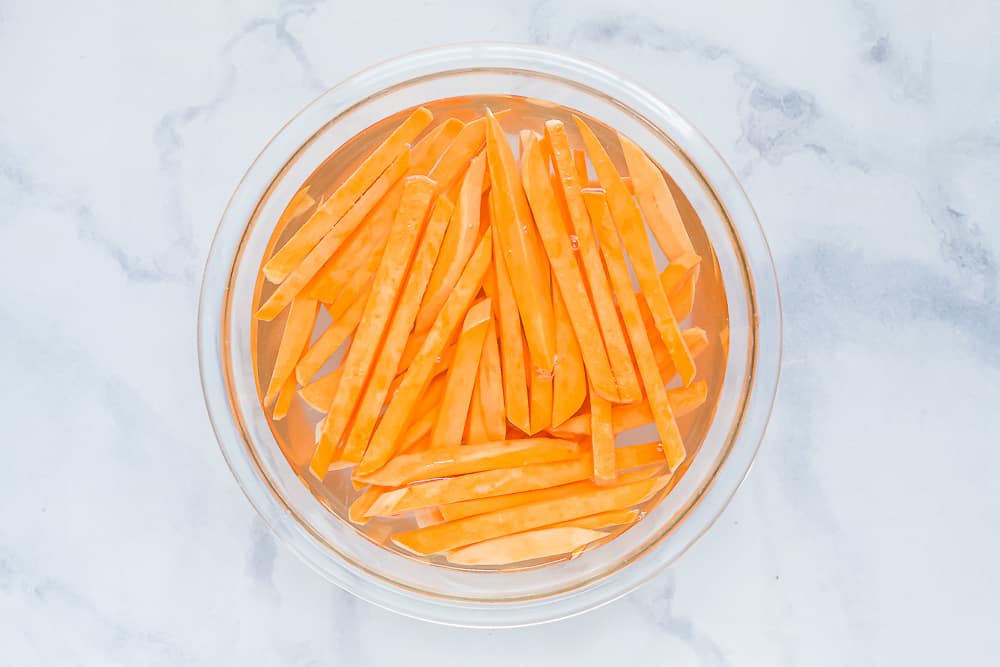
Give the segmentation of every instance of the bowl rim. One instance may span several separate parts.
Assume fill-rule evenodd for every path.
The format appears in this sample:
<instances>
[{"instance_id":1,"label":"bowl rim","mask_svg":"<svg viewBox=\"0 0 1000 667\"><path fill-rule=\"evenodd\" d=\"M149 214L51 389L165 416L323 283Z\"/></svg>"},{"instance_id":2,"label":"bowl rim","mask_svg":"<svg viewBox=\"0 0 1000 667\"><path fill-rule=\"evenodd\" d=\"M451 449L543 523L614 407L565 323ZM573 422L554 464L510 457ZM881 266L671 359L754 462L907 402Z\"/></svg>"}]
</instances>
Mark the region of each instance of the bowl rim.
<instances>
[{"instance_id":1,"label":"bowl rim","mask_svg":"<svg viewBox=\"0 0 1000 667\"><path fill-rule=\"evenodd\" d=\"M357 73L323 92L286 122L264 146L240 180L224 212L207 257L199 299L197 344L202 389L208 416L224 459L251 505L280 540L321 575L356 596L385 609L421 620L467 627L512 627L537 624L571 617L617 600L658 574L681 556L714 524L748 474L763 439L773 408L781 366L782 319L779 289L771 253L758 218L740 182L714 146L672 106L646 90L598 64L554 50L532 46L486 42L434 47L391 58ZM238 426L225 385L221 360L214 357L223 344L225 315L219 308L226 302L220 285L229 285L235 252L229 252L232 238L238 252L251 220L235 213L241 192L289 127L323 102L359 86L367 91L375 80L384 88L429 76L470 71L525 72L581 83L567 73L580 73L592 88L595 80L616 89L615 102L632 113L635 99L679 124L704 148L700 157L711 159L713 171L727 176L732 197L721 203L731 222L730 208L743 208L741 220L753 220L748 229L739 229L741 254L752 289L747 294L754 316L761 311L761 303L770 305L771 318L754 318L750 325L755 331L745 404L727 454L699 498L676 525L681 528L696 513L710 514L676 552L646 568L623 567L578 589L537 600L504 601L494 605L445 599L389 585L371 574L354 571L354 565L340 558L341 576L335 576L301 542L315 539L303 525L291 529L279 523L279 514L288 510L272 488L265 494L250 491L248 477L261 477L269 488L271 483L249 459L232 447L233 437L247 437ZM663 538L642 552L658 551L668 539ZM298 154L296 149L283 161L286 165ZM736 447L738 441L747 441L750 446ZM608 580L614 580L615 588L609 591ZM696 166L704 172L703 161Z\"/></svg>"}]
</instances>

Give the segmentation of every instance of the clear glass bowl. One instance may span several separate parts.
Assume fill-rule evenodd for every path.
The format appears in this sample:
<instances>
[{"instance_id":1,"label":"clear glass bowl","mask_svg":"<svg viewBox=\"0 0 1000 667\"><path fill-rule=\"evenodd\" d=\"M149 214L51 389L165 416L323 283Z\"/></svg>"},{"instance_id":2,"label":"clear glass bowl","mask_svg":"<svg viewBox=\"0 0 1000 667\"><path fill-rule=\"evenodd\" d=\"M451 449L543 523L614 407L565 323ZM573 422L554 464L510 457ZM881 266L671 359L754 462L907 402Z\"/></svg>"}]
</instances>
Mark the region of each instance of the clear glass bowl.
<instances>
[{"instance_id":1,"label":"clear glass bowl","mask_svg":"<svg viewBox=\"0 0 1000 667\"><path fill-rule=\"evenodd\" d=\"M612 72L564 54L531 47L475 43L414 53L365 70L323 94L285 125L257 157L238 186L221 221L206 265L199 312L199 355L206 406L224 457L246 496L280 540L326 578L359 597L396 612L434 622L469 627L505 627L535 624L576 615L623 596L668 566L712 525L744 478L755 455L770 415L780 364L781 320L779 296L771 257L756 216L736 177L708 141L669 105ZM496 94L533 97L578 110L628 135L667 170L693 207L715 252L728 303L728 355L713 419L689 468L662 502L641 521L620 536L578 558L537 568L507 572L462 571L405 558L362 538L354 527L329 511L301 482L283 455L259 402L252 361L251 332L254 292L259 268L277 219L294 192L331 153L371 123L432 99Z\"/></svg>"}]
</instances>

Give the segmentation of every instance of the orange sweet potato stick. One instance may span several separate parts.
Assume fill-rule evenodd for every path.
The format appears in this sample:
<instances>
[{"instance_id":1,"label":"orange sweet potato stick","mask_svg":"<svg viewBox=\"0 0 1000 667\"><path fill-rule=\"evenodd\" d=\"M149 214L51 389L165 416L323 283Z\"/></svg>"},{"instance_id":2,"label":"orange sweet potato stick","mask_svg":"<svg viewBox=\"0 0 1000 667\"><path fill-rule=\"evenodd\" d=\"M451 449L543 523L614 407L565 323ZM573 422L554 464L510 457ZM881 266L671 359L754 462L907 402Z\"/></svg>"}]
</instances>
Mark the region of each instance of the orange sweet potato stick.
<instances>
[{"instance_id":1,"label":"orange sweet potato stick","mask_svg":"<svg viewBox=\"0 0 1000 667\"><path fill-rule=\"evenodd\" d=\"M468 444L474 444L488 442L492 440L486 429L485 419L480 392L480 386L477 375L469 407L463 438L463 443Z\"/></svg>"},{"instance_id":2,"label":"orange sweet potato stick","mask_svg":"<svg viewBox=\"0 0 1000 667\"><path fill-rule=\"evenodd\" d=\"M570 321L570 317L557 286L553 286L553 300L556 319L556 341L557 359L553 383L553 409L552 423L555 427L566 421L578 411L587 395L587 383L580 348Z\"/></svg>"},{"instance_id":3,"label":"orange sweet potato stick","mask_svg":"<svg viewBox=\"0 0 1000 667\"><path fill-rule=\"evenodd\" d=\"M343 367L341 366L316 380L302 387L299 391L299 395L307 405L317 411L324 412L328 409L343 371Z\"/></svg>"},{"instance_id":4,"label":"orange sweet potato stick","mask_svg":"<svg viewBox=\"0 0 1000 667\"><path fill-rule=\"evenodd\" d=\"M573 460L535 464L510 468L495 469L418 483L384 494L367 512L374 516L390 516L423 508L449 504L474 499L559 486L588 479L592 474L594 465L592 454L586 454ZM623 468L636 468L654 464L663 460L663 454L657 442L612 450L613 465L615 457L620 460Z\"/></svg>"},{"instance_id":5,"label":"orange sweet potato stick","mask_svg":"<svg viewBox=\"0 0 1000 667\"><path fill-rule=\"evenodd\" d=\"M504 401L504 391L501 360L497 338L496 320L492 320L488 328L483 348L480 364L477 388L485 433L485 441L503 440L506 436L506 423Z\"/></svg>"},{"instance_id":6,"label":"orange sweet potato stick","mask_svg":"<svg viewBox=\"0 0 1000 667\"><path fill-rule=\"evenodd\" d=\"M445 555L449 562L462 565L502 565L574 553L593 541L606 537L606 533L596 530L573 526L542 528L495 538L450 551Z\"/></svg>"},{"instance_id":7,"label":"orange sweet potato stick","mask_svg":"<svg viewBox=\"0 0 1000 667\"><path fill-rule=\"evenodd\" d=\"M322 203L310 218L264 266L263 271L268 280L279 283L300 263L313 248L334 226L386 169L431 122L433 114L425 108L421 107L416 110L378 146L329 198Z\"/></svg>"},{"instance_id":8,"label":"orange sweet potato stick","mask_svg":"<svg viewBox=\"0 0 1000 667\"><path fill-rule=\"evenodd\" d=\"M612 404L592 391L590 395L591 423L591 443L593 455L592 469L595 482L603 485L613 481L617 476L617 470L615 458L615 444L612 419Z\"/></svg>"},{"instance_id":9,"label":"orange sweet potato stick","mask_svg":"<svg viewBox=\"0 0 1000 667\"><path fill-rule=\"evenodd\" d=\"M298 362L295 368L295 374L300 384L306 384L338 350L357 328L362 316L367 300L367 295L362 295L344 314L342 318L332 323L309 348Z\"/></svg>"},{"instance_id":10,"label":"orange sweet potato stick","mask_svg":"<svg viewBox=\"0 0 1000 667\"><path fill-rule=\"evenodd\" d=\"M326 303L333 302L343 291L345 287L360 271L369 276L373 275L388 240L388 234L401 201L402 189L394 186L392 191L383 198L364 224L354 233L303 290L306 295Z\"/></svg>"},{"instance_id":11,"label":"orange sweet potato stick","mask_svg":"<svg viewBox=\"0 0 1000 667\"><path fill-rule=\"evenodd\" d=\"M581 493L572 497L523 505L503 511L475 516L460 520L398 533L391 538L398 545L415 553L426 555L443 552L497 537L541 527L550 524L614 509L622 509L636 505L655 494L668 481L662 477L630 484Z\"/></svg>"},{"instance_id":12,"label":"orange sweet potato stick","mask_svg":"<svg viewBox=\"0 0 1000 667\"><path fill-rule=\"evenodd\" d=\"M411 150L411 162L415 165L420 165L422 169L420 174L427 174L441 155L449 146L465 126L465 123L455 118L449 118L430 130Z\"/></svg>"},{"instance_id":13,"label":"orange sweet potato stick","mask_svg":"<svg viewBox=\"0 0 1000 667\"><path fill-rule=\"evenodd\" d=\"M485 155L481 155L472 161L464 177L453 219L448 226L437 260L432 272L413 329L419 333L429 329L459 277L462 270L475 248L480 227L481 189L486 167Z\"/></svg>"},{"instance_id":14,"label":"orange sweet potato stick","mask_svg":"<svg viewBox=\"0 0 1000 667\"><path fill-rule=\"evenodd\" d=\"M367 513L372 504L376 502L382 494L392 489L388 487L381 487L372 485L367 487L349 507L348 514L350 521L357 524L366 524L370 519Z\"/></svg>"},{"instance_id":15,"label":"orange sweet potato stick","mask_svg":"<svg viewBox=\"0 0 1000 667\"><path fill-rule=\"evenodd\" d=\"M551 438L531 438L518 440L509 440L445 448L430 449L422 453L400 455L393 458L382 468L372 473L362 473L355 471L354 478L365 483L396 487L418 481L466 474L501 468L510 468L532 464L579 458L580 446L574 441Z\"/></svg>"},{"instance_id":16,"label":"orange sweet potato stick","mask_svg":"<svg viewBox=\"0 0 1000 667\"><path fill-rule=\"evenodd\" d=\"M693 306L694 295L701 258L697 255L691 254L684 254L671 261L669 265L660 273L660 278L668 297L671 307L678 321L683 321L690 313Z\"/></svg>"},{"instance_id":17,"label":"orange sweet potato stick","mask_svg":"<svg viewBox=\"0 0 1000 667\"><path fill-rule=\"evenodd\" d=\"M686 230L679 210L661 171L636 144L620 133L618 137L633 184L636 198L655 239L669 261L673 261L681 256L695 254L694 247Z\"/></svg>"},{"instance_id":18,"label":"orange sweet potato stick","mask_svg":"<svg viewBox=\"0 0 1000 667\"><path fill-rule=\"evenodd\" d=\"M264 404L269 404L276 399L287 379L292 375L296 364L308 345L316 319L318 311L318 304L314 299L301 298L294 301L288 315L276 355L274 369L264 399Z\"/></svg>"},{"instance_id":19,"label":"orange sweet potato stick","mask_svg":"<svg viewBox=\"0 0 1000 667\"><path fill-rule=\"evenodd\" d=\"M439 509L446 520L452 521L471 516L498 511L530 503L569 497L582 492L606 488L608 486L599 486L591 480L584 480L560 486L544 488L503 495L480 498L442 505ZM661 454L657 465L646 466L638 470L621 473L611 486L618 486L652 478L662 474L664 466ZM588 470L592 467L588 462Z\"/></svg>"},{"instance_id":20,"label":"orange sweet potato stick","mask_svg":"<svg viewBox=\"0 0 1000 667\"><path fill-rule=\"evenodd\" d=\"M528 366L530 375L528 379L530 408L529 429L528 433L532 435L536 434L551 426L553 406L553 371L545 371L530 362L530 356Z\"/></svg>"},{"instance_id":21,"label":"orange sweet potato stick","mask_svg":"<svg viewBox=\"0 0 1000 667\"><path fill-rule=\"evenodd\" d=\"M639 380L615 306L612 289L605 271L585 203L581 193L584 181L579 181L565 128L561 122L553 120L546 123L546 134L552 147L554 161L569 215L568 225L577 239L578 253L600 327L606 349L618 387L618 402L630 402L642 398Z\"/></svg>"},{"instance_id":22,"label":"orange sweet potato stick","mask_svg":"<svg viewBox=\"0 0 1000 667\"><path fill-rule=\"evenodd\" d=\"M289 374L278 394L273 411L272 416L275 421L282 420L287 416L291 402L295 394L296 384L294 374Z\"/></svg>"},{"instance_id":23,"label":"orange sweet potato stick","mask_svg":"<svg viewBox=\"0 0 1000 667\"><path fill-rule=\"evenodd\" d=\"M447 376L438 376L431 381L423 394L414 407L408 427L403 436L400 451L408 451L414 443L423 438L429 438L432 429L437 415L447 382Z\"/></svg>"},{"instance_id":24,"label":"orange sweet potato stick","mask_svg":"<svg viewBox=\"0 0 1000 667\"><path fill-rule=\"evenodd\" d=\"M640 211L623 183L608 154L588 126L578 118L574 117L583 137L592 163L607 194L607 202L615 225L620 233L645 298L649 304L661 336L666 344L685 384L690 384L694 379L696 371L694 362L680 334L680 330L660 281Z\"/></svg>"},{"instance_id":25,"label":"orange sweet potato stick","mask_svg":"<svg viewBox=\"0 0 1000 667\"><path fill-rule=\"evenodd\" d=\"M480 152L486 136L486 118L478 118L464 126L430 172L430 176L438 185L437 193L447 192L451 185L465 171L476 154Z\"/></svg>"},{"instance_id":26,"label":"orange sweet potato stick","mask_svg":"<svg viewBox=\"0 0 1000 667\"><path fill-rule=\"evenodd\" d=\"M465 318L457 343L455 357L447 378L447 383L431 436L431 447L447 447L461 444L464 427L467 419L472 393L479 367L479 361L482 355L484 340L491 321L491 301L487 298L471 308Z\"/></svg>"},{"instance_id":27,"label":"orange sweet potato stick","mask_svg":"<svg viewBox=\"0 0 1000 667\"><path fill-rule=\"evenodd\" d=\"M616 435L627 430L654 422L654 416L647 402L643 401L630 404L612 407L612 423L613 431ZM688 414L702 405L707 397L707 384L703 379L688 386L669 390L667 395L675 418ZM590 413L584 412L568 420L558 427L550 430L554 436L570 438L590 436L592 427Z\"/></svg>"},{"instance_id":28,"label":"orange sweet potato stick","mask_svg":"<svg viewBox=\"0 0 1000 667\"><path fill-rule=\"evenodd\" d=\"M581 188L586 187L589 183L589 178L587 164L586 152L582 149L573 150L573 162L577 177Z\"/></svg>"},{"instance_id":29,"label":"orange sweet potato stick","mask_svg":"<svg viewBox=\"0 0 1000 667\"><path fill-rule=\"evenodd\" d=\"M624 321L632 341L632 347L646 393L664 449L668 465L673 470L685 459L685 450L656 361L633 289L626 262L604 195L598 192L587 192L585 197L599 240L609 275L616 292ZM596 439L597 432L593 430L598 423L595 417L592 421L592 430ZM607 427L610 428L610 419L606 419ZM600 437L606 437L603 430ZM657 285L662 287L657 279Z\"/></svg>"},{"instance_id":30,"label":"orange sweet potato stick","mask_svg":"<svg viewBox=\"0 0 1000 667\"><path fill-rule=\"evenodd\" d=\"M375 275L372 289L352 344L343 363L344 371L333 400L310 468L318 477L323 478L347 428L369 376L371 368L388 328L398 296L399 288L409 267L417 240L422 231L435 186L433 181L423 175L406 178L402 203L396 216L387 246Z\"/></svg>"},{"instance_id":31,"label":"orange sweet potato stick","mask_svg":"<svg viewBox=\"0 0 1000 667\"><path fill-rule=\"evenodd\" d=\"M538 247L536 232L511 149L497 120L491 113L487 116L487 152L494 207L493 226L498 232L499 246L495 255L505 263L514 292L530 354L531 362L544 371L551 372L554 365L554 331L547 275L540 272L544 264L544 255Z\"/></svg>"},{"instance_id":32,"label":"orange sweet potato stick","mask_svg":"<svg viewBox=\"0 0 1000 667\"><path fill-rule=\"evenodd\" d=\"M409 419L415 401L426 387L438 357L456 330L480 287L492 254L491 239L487 236L482 239L465 268L459 280L427 335L421 348L383 416L357 469L358 474L371 473L386 464L393 454L398 444L399 438Z\"/></svg>"},{"instance_id":33,"label":"orange sweet potato stick","mask_svg":"<svg viewBox=\"0 0 1000 667\"><path fill-rule=\"evenodd\" d=\"M506 419L524 433L530 432L530 419L524 344L520 318L512 286L503 257L496 257L484 285L485 291L495 305L499 336L499 349L501 357L503 390L506 412ZM497 249L501 247L498 240L499 233L495 225L492 228L493 248Z\"/></svg>"},{"instance_id":34,"label":"orange sweet potato stick","mask_svg":"<svg viewBox=\"0 0 1000 667\"><path fill-rule=\"evenodd\" d=\"M596 317L591 305L579 266L575 260L566 229L565 223L561 220L543 157L536 141L529 139L522 164L522 179L552 270L557 285L565 303L581 349L586 350L583 359L590 381L596 391L609 400L620 401L618 387L608 357Z\"/></svg>"},{"instance_id":35,"label":"orange sweet potato stick","mask_svg":"<svg viewBox=\"0 0 1000 667\"><path fill-rule=\"evenodd\" d=\"M409 150L405 149L403 153L397 158L343 217L319 242L286 277L257 312L258 319L271 320L314 278L364 219L368 213L396 181L403 176L409 166Z\"/></svg>"},{"instance_id":36,"label":"orange sweet potato stick","mask_svg":"<svg viewBox=\"0 0 1000 667\"><path fill-rule=\"evenodd\" d=\"M433 266L438 255L448 222L455 208L447 198L439 197L431 214L425 231L416 250L412 266L406 279L406 284L380 351L372 366L372 370L368 385L360 402L340 460L350 462L360 461L397 372L407 337L411 330Z\"/></svg>"},{"instance_id":37,"label":"orange sweet potato stick","mask_svg":"<svg viewBox=\"0 0 1000 667\"><path fill-rule=\"evenodd\" d=\"M597 530L633 523L639 518L640 512L636 509L622 509L620 510L611 510L588 516L569 520L547 527L552 528L567 526Z\"/></svg>"}]
</instances>

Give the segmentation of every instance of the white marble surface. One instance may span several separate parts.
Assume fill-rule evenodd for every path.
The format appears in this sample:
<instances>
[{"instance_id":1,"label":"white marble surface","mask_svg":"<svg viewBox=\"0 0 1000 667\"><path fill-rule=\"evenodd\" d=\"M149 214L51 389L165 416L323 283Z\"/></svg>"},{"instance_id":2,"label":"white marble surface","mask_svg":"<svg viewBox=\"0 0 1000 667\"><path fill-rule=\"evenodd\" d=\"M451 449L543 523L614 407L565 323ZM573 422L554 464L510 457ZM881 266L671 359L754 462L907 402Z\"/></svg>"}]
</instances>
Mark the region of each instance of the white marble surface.
<instances>
[{"instance_id":1,"label":"white marble surface","mask_svg":"<svg viewBox=\"0 0 1000 667\"><path fill-rule=\"evenodd\" d=\"M648 0L506 2L71 2L0 0L0 283L0 368L3 372L0 485L0 665L557 665L1000 665L1000 488L1000 303L997 296L1000 243L1000 6L995 2L652 2ZM584 617L540 628L497 632L452 630L406 620L352 599L320 579L274 542L236 487L217 449L203 409L197 377L194 318L200 273L217 220L243 169L278 126L317 93L363 66L415 48L477 38L537 42L581 54L619 70L668 99L699 125L741 175L772 242L786 309L785 366L773 423L750 478L714 530L671 569L639 593Z\"/></svg>"}]
</instances>

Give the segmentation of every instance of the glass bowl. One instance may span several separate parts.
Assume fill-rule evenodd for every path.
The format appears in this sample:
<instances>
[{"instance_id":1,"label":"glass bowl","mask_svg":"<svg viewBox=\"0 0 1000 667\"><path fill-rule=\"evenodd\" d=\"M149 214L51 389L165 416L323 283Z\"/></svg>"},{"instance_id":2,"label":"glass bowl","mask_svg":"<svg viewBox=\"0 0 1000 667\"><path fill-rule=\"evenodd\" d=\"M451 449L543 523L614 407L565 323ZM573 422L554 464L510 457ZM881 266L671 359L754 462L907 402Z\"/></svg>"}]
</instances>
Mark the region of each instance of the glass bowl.
<instances>
[{"instance_id":1,"label":"glass bowl","mask_svg":"<svg viewBox=\"0 0 1000 667\"><path fill-rule=\"evenodd\" d=\"M546 622L578 614L623 596L668 566L712 525L745 477L769 420L780 364L781 315L778 290L770 253L755 213L734 174L707 140L669 105L612 72L567 55L532 47L475 43L417 52L373 67L328 90L287 123L265 147L240 182L222 218L208 258L201 292L198 339L202 383L208 412L223 455L246 496L280 540L326 578L359 597L390 610L432 622L469 627L512 627ZM296 190L328 156L374 122L430 100L463 96L501 94L536 98L579 111L628 135L668 172L690 204L717 256L716 268L728 300L728 354L723 356L724 378L697 454L663 501L643 519L615 539L572 560L516 571L463 571L406 558L364 539L350 524L328 510L300 480L284 456L259 402L253 367L252 318L258 271L280 214Z\"/></svg>"}]
</instances>

